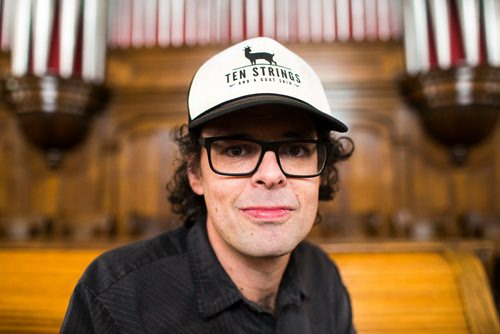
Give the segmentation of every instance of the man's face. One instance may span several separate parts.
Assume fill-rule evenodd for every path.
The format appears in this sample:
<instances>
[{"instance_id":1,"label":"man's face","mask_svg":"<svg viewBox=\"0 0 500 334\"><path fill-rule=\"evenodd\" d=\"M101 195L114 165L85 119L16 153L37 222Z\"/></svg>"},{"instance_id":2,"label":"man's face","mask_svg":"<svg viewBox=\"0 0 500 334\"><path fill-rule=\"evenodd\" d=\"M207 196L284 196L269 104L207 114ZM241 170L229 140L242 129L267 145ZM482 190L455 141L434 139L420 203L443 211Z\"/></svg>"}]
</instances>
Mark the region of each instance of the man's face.
<instances>
[{"instance_id":1,"label":"man's face","mask_svg":"<svg viewBox=\"0 0 500 334\"><path fill-rule=\"evenodd\" d=\"M312 227L317 214L320 177L304 178L290 178L283 174L272 151L266 152L260 165L253 175L241 177L225 176L214 173L209 166L207 151L203 148L201 152L200 171L189 171L190 184L194 192L199 195L204 195L207 208L207 229L211 243L228 250L249 257L275 257L290 253L300 241L304 239ZM244 113L239 115L231 115L212 122L203 128L200 136L205 137L243 135L248 138L271 141L302 138L318 138L314 124L304 113L293 111L284 111L268 110L264 108L253 113L251 117L245 117Z\"/></svg>"}]
</instances>

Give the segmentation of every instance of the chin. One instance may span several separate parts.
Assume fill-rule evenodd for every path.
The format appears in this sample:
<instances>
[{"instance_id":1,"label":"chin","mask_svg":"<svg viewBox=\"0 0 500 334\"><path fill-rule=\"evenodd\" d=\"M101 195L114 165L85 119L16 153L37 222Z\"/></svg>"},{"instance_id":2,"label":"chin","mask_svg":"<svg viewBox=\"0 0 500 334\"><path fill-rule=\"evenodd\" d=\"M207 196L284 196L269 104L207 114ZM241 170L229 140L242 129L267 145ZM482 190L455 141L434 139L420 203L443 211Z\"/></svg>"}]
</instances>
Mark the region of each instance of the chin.
<instances>
[{"instance_id":1,"label":"chin","mask_svg":"<svg viewBox=\"0 0 500 334\"><path fill-rule=\"evenodd\" d=\"M259 252L253 252L253 254L248 254L251 256L257 258L278 258L290 254L293 249L291 250L286 250L288 251L280 250L263 250Z\"/></svg>"},{"instance_id":2,"label":"chin","mask_svg":"<svg viewBox=\"0 0 500 334\"><path fill-rule=\"evenodd\" d=\"M289 241L276 243L270 241L265 243L255 242L247 245L246 249L240 250L247 255L252 257L259 258L276 258L284 256L290 253L294 250L298 243Z\"/></svg>"}]
</instances>

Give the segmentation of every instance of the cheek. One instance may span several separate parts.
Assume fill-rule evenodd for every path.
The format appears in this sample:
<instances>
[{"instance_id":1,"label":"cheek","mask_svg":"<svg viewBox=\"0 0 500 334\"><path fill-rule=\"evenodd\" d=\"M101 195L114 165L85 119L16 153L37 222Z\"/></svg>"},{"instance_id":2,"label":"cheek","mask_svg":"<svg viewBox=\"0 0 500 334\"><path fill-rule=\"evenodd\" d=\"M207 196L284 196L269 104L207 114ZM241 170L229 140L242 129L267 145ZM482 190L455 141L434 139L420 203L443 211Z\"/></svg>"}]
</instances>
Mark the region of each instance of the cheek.
<instances>
[{"instance_id":1,"label":"cheek","mask_svg":"<svg viewBox=\"0 0 500 334\"><path fill-rule=\"evenodd\" d=\"M205 200L207 205L207 209L215 214L217 214L223 210L224 210L225 205L224 201L227 200L224 195L222 191L224 190L222 189L216 189L218 188L211 187L209 191L207 193L205 197Z\"/></svg>"},{"instance_id":2,"label":"cheek","mask_svg":"<svg viewBox=\"0 0 500 334\"><path fill-rule=\"evenodd\" d=\"M295 181L293 185L294 191L297 197L302 209L305 212L309 213L315 217L318 206L319 196L319 189L320 181L318 177L313 179L299 179Z\"/></svg>"},{"instance_id":3,"label":"cheek","mask_svg":"<svg viewBox=\"0 0 500 334\"><path fill-rule=\"evenodd\" d=\"M245 186L240 184L235 180L231 180L217 177L214 177L209 179L205 178L203 185L204 190L205 194L205 199L207 202L207 206L212 206L215 210L219 211L224 209L224 207L232 207L234 202L238 199L239 190Z\"/></svg>"},{"instance_id":4,"label":"cheek","mask_svg":"<svg viewBox=\"0 0 500 334\"><path fill-rule=\"evenodd\" d=\"M296 194L301 198L311 201L313 200L317 202L319 194L320 178L312 178L308 179L306 178L304 179L294 179L292 185Z\"/></svg>"},{"instance_id":5,"label":"cheek","mask_svg":"<svg viewBox=\"0 0 500 334\"><path fill-rule=\"evenodd\" d=\"M208 210L213 214L220 214L229 211L234 205L234 203L237 199L239 193L244 186L240 179L218 175L211 171L207 161L202 161L200 168L202 177L200 179L199 185L203 192Z\"/></svg>"}]
</instances>

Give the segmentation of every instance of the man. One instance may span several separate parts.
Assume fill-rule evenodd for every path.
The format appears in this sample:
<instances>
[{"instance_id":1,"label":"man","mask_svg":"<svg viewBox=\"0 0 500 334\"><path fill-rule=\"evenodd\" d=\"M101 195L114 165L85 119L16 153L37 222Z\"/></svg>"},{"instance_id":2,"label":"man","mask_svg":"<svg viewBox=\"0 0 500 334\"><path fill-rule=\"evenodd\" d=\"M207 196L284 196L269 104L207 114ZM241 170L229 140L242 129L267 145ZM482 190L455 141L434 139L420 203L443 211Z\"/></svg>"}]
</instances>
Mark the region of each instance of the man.
<instances>
[{"instance_id":1,"label":"man","mask_svg":"<svg viewBox=\"0 0 500 334\"><path fill-rule=\"evenodd\" d=\"M317 219L318 199L332 199L336 187L337 175L334 162L347 158L352 152L352 145L344 149L343 142L334 138L331 131L345 132L347 127L331 115L325 92L316 74L303 60L280 44L270 38L255 38L226 49L206 62L194 76L188 95L189 125L180 129L177 140L182 160L168 188L173 209L185 219L184 226L155 238L106 253L91 264L75 289L61 330L65 333L354 333L350 301L336 267L320 249L303 241Z\"/></svg>"}]
</instances>

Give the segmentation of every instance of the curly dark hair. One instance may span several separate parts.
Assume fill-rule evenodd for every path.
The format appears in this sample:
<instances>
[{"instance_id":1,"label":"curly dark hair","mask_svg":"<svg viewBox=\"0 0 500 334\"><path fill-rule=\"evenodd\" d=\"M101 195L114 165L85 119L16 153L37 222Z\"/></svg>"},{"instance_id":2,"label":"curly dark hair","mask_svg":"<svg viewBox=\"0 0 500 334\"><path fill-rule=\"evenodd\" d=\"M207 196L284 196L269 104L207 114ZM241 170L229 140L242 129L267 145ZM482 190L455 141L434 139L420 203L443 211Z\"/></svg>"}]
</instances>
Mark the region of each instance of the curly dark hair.
<instances>
[{"instance_id":1,"label":"curly dark hair","mask_svg":"<svg viewBox=\"0 0 500 334\"><path fill-rule=\"evenodd\" d=\"M189 169L196 172L200 166L201 146L198 141L201 134L196 131L192 132L188 131L187 125L183 125L173 131L174 140L178 146L180 156L177 161L178 165L171 180L167 185L166 188L169 193L168 199L172 206L173 212L180 215L183 220L189 225L197 219L206 216L206 209L204 197L196 194L192 190L190 186L187 173ZM336 138L331 131L318 130L319 134L319 139L329 141L332 145L332 149L328 157L325 169L321 176L321 181L319 191L319 200L325 201L332 200L338 190L338 171L336 167L337 162L347 160L352 154L354 150L354 144L351 138L345 136Z\"/></svg>"}]
</instances>

